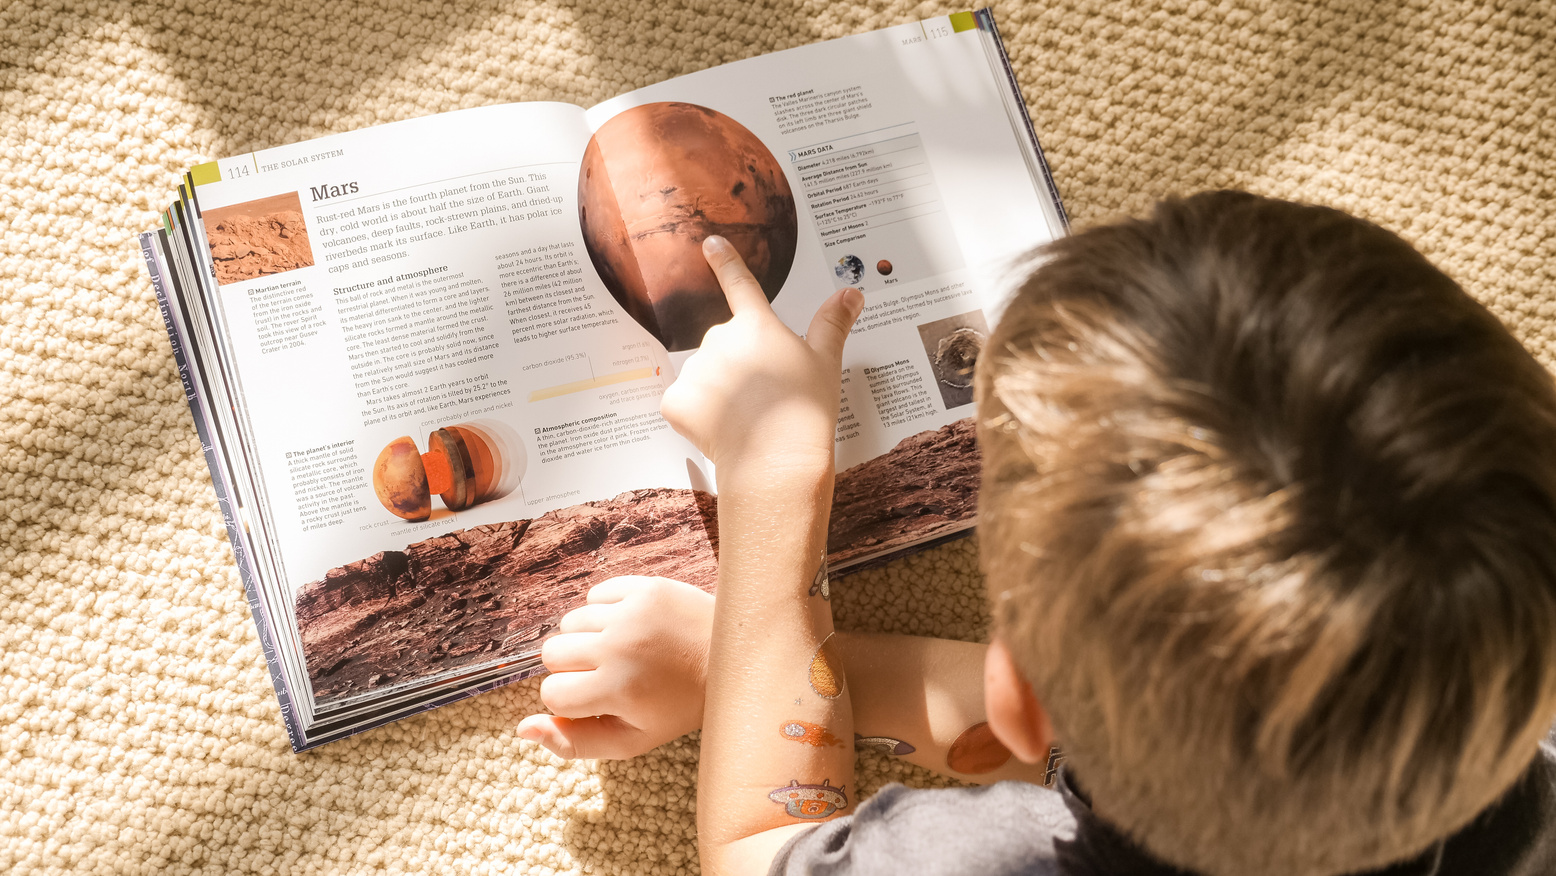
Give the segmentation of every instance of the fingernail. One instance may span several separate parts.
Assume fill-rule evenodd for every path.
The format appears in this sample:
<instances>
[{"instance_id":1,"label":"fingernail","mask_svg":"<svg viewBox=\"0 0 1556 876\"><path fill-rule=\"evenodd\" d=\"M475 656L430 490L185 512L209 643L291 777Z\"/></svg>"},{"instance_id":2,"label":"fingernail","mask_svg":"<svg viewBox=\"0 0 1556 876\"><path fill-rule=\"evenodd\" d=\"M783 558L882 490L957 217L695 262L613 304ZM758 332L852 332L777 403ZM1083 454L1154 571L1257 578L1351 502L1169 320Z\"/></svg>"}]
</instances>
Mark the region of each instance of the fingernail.
<instances>
[{"instance_id":1,"label":"fingernail","mask_svg":"<svg viewBox=\"0 0 1556 876\"><path fill-rule=\"evenodd\" d=\"M527 725L522 722L517 729L517 736L528 741L539 743L543 735L543 729L537 724L532 723Z\"/></svg>"},{"instance_id":2,"label":"fingernail","mask_svg":"<svg viewBox=\"0 0 1556 876\"><path fill-rule=\"evenodd\" d=\"M856 318L862 309L864 302L864 297L860 289L850 287L843 290L843 302L853 316Z\"/></svg>"},{"instance_id":3,"label":"fingernail","mask_svg":"<svg viewBox=\"0 0 1556 876\"><path fill-rule=\"evenodd\" d=\"M703 249L704 253L710 255L722 252L728 249L730 245L727 240L720 236L716 235L709 235L703 242Z\"/></svg>"}]
</instances>

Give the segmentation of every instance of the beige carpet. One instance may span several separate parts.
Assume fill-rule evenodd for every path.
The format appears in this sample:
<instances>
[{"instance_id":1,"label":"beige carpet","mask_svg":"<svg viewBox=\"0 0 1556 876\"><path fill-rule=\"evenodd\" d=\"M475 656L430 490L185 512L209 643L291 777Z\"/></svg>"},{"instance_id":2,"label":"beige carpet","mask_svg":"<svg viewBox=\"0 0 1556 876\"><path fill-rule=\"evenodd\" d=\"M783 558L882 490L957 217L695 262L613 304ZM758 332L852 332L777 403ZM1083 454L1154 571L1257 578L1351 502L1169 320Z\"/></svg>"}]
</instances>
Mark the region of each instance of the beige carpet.
<instances>
[{"instance_id":1,"label":"beige carpet","mask_svg":"<svg viewBox=\"0 0 1556 876\"><path fill-rule=\"evenodd\" d=\"M693 813L696 743L688 739L630 763L562 763L513 736L514 723L538 705L533 681L298 756L289 751L152 293L131 241L165 201L179 171L195 162L361 126L497 101L556 99L584 104L704 66L955 9L935 4L713 0L574 4L182 0L169 4L0 2L0 595L0 873L392 872L665 873L696 870ZM1018 75L1071 215L1081 224L1140 209L1164 193L1228 186L1340 205L1410 237L1506 320L1549 366L1556 355L1556 13L1548 2L1502 3L1497 13L1470 2L1224 3L1040 0L996 7ZM834 604L843 626L972 637L986 629L969 541L843 581ZM861 767L865 792L892 778L927 783L928 775L872 758Z\"/></svg>"}]
</instances>

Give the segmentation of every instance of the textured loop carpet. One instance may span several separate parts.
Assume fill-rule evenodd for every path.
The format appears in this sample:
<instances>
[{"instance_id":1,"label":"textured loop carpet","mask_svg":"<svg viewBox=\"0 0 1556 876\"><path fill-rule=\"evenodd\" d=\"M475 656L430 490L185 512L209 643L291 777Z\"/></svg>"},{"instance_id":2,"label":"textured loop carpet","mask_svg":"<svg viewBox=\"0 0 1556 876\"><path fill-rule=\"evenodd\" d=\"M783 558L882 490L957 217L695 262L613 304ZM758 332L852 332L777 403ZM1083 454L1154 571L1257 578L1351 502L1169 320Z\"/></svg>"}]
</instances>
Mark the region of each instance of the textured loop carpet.
<instances>
[{"instance_id":1,"label":"textured loop carpet","mask_svg":"<svg viewBox=\"0 0 1556 876\"><path fill-rule=\"evenodd\" d=\"M602 0L598 4L231 2L7 1L0 8L0 647L0 872L205 873L421 872L652 873L695 870L693 738L624 764L562 763L513 735L515 721L538 706L534 681L298 756L289 751L153 296L131 239L164 203L179 171L198 161L371 124L499 101L549 99L588 104L632 88L729 60L952 10L939 4ZM1017 73L1070 213L1081 224L1144 208L1161 194L1230 186L1338 205L1383 223L1411 238L1510 324L1548 366L1556 357L1556 13L1549 3L1354 2L1350 3L1044 0L996 7ZM971 541L840 581L834 603L842 626L977 638L986 630ZM894 778L928 783L928 775L872 757L861 766L864 792Z\"/></svg>"}]
</instances>

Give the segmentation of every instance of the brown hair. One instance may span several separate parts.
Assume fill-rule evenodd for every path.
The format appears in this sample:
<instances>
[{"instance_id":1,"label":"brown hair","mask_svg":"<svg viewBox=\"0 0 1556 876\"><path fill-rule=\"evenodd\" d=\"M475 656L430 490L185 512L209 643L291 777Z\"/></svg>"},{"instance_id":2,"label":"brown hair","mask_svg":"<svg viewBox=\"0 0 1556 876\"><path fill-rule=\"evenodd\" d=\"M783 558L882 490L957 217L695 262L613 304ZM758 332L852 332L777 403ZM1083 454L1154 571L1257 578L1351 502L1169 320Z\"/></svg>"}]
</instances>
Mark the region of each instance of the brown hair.
<instances>
[{"instance_id":1,"label":"brown hair","mask_svg":"<svg viewBox=\"0 0 1556 876\"><path fill-rule=\"evenodd\" d=\"M1556 713L1556 397L1550 376L1487 311L1398 236L1338 211L1223 191L1160 203L1151 217L1096 228L1053 243L1004 315L979 366L977 387L985 467L980 513L981 547L999 632L1049 711L1077 777L1104 816L1165 861L1210 873L1313 876L1377 867L1419 852L1481 812L1525 770Z\"/></svg>"}]
</instances>

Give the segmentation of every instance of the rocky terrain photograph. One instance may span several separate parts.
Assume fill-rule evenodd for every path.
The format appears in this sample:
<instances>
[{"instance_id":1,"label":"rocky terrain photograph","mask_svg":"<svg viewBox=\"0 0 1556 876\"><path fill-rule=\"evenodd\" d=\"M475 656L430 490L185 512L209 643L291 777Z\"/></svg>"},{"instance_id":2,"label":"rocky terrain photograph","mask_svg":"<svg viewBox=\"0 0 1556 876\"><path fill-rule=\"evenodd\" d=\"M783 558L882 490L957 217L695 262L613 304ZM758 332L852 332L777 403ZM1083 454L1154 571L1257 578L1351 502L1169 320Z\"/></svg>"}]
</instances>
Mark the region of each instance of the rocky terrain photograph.
<instances>
[{"instance_id":1,"label":"rocky terrain photograph","mask_svg":"<svg viewBox=\"0 0 1556 876\"><path fill-rule=\"evenodd\" d=\"M204 211L202 216L219 286L314 265L314 260L297 192L285 194Z\"/></svg>"},{"instance_id":2,"label":"rocky terrain photograph","mask_svg":"<svg viewBox=\"0 0 1556 876\"><path fill-rule=\"evenodd\" d=\"M936 430L922 432L902 440L891 451L841 472L836 478L828 540L829 560L833 567L869 555L885 552L959 530L975 517L981 464L974 419L969 416Z\"/></svg>"},{"instance_id":3,"label":"rocky terrain photograph","mask_svg":"<svg viewBox=\"0 0 1556 876\"><path fill-rule=\"evenodd\" d=\"M316 700L321 703L536 652L562 616L582 603L590 586L619 575L661 576L682 580L711 591L716 581L717 532L712 495L685 489L648 489L556 510L534 519L479 526L442 535L330 570L322 579L301 587L296 600L296 614Z\"/></svg>"},{"instance_id":4,"label":"rocky terrain photograph","mask_svg":"<svg viewBox=\"0 0 1556 876\"><path fill-rule=\"evenodd\" d=\"M455 531L332 569L321 579L301 587L294 604L315 697L321 703L479 667L536 652L564 614L583 603L589 587L619 575L661 576L686 581L711 592L716 584L718 539L715 496L687 489L645 489L549 512L539 517ZM972 418L905 438L892 451L838 474L829 537L829 560L834 566L962 529L975 515L980 460Z\"/></svg>"}]
</instances>

